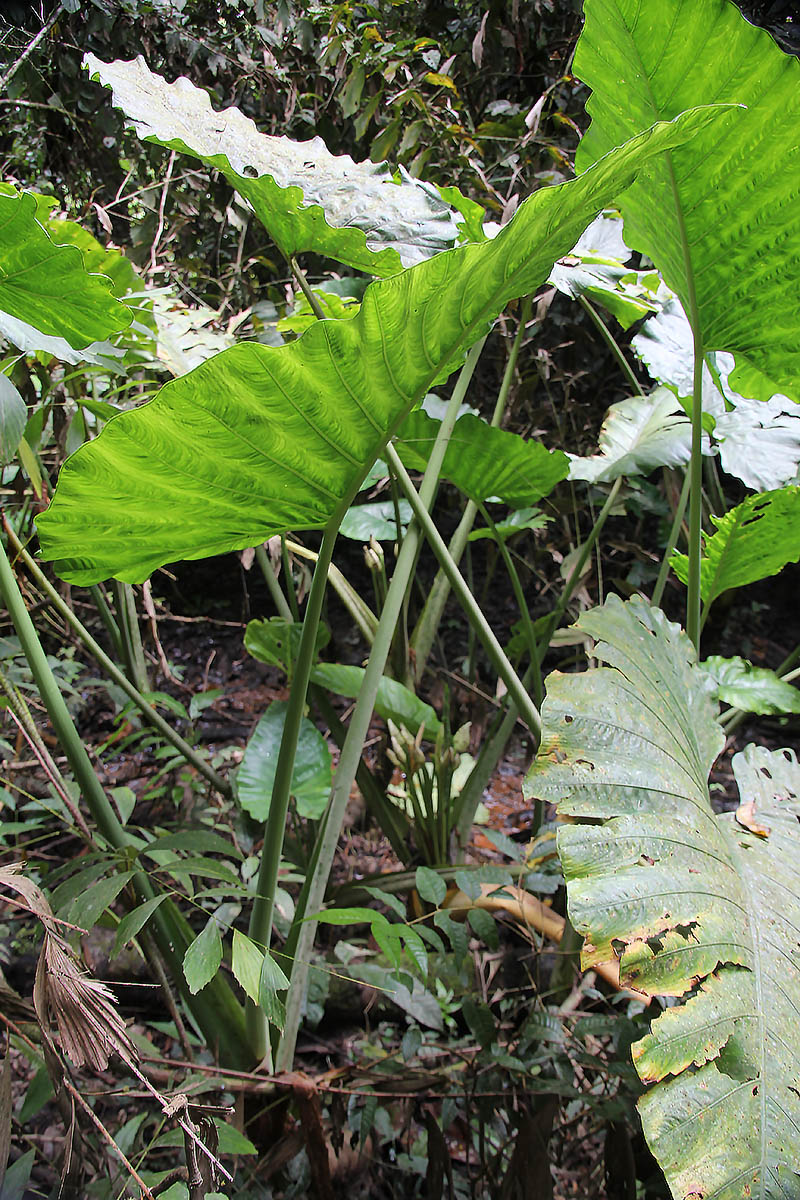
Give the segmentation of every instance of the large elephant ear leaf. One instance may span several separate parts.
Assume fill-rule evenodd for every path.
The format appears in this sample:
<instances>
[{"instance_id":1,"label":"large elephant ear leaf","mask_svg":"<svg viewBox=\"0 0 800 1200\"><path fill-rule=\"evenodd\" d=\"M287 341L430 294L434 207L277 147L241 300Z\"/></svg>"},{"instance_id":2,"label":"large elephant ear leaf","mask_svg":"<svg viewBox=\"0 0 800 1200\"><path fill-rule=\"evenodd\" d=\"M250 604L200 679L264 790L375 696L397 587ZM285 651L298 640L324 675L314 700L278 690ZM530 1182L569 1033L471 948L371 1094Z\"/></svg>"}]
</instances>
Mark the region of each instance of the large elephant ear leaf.
<instances>
[{"instance_id":1,"label":"large elephant ear leaf","mask_svg":"<svg viewBox=\"0 0 800 1200\"><path fill-rule=\"evenodd\" d=\"M111 419L97 439L79 449L64 465L51 507L37 521L43 557L58 562L57 571L74 582L93 583L111 575L138 582L163 563L257 545L276 533L338 524L367 472L405 416L426 395L434 381L457 368L464 355L511 299L531 293L547 276L554 262L574 244L587 223L630 183L645 157L685 138L709 121L722 120L718 108L694 111L631 139L574 181L533 193L494 240L452 250L366 288L359 314L350 321L318 321L297 341L278 348L248 342L235 346L164 386L152 402Z\"/></svg>"},{"instance_id":2,"label":"large elephant ear leaf","mask_svg":"<svg viewBox=\"0 0 800 1200\"><path fill-rule=\"evenodd\" d=\"M586 107L593 121L578 150L577 169L583 169L636 130L702 103L733 102L747 107L654 164L621 199L626 242L652 257L692 318L695 313L706 351L732 351L738 364L731 383L743 395L765 400L778 391L800 402L800 343L796 329L797 286L800 275L800 207L797 201L800 149L796 134L800 110L800 63L777 48L769 34L749 24L730 0L585 0L586 24L576 51L575 71L594 91Z\"/></svg>"},{"instance_id":3,"label":"large elephant ear leaf","mask_svg":"<svg viewBox=\"0 0 800 1200\"><path fill-rule=\"evenodd\" d=\"M106 63L88 53L83 63L93 77L112 89L113 103L125 113L142 139L188 154L220 172L249 203L286 257L305 251L312 251L373 275L387 276L453 245L458 237L457 218L435 189L406 175L397 184L388 166L330 154L320 136L305 142L261 134L253 121L235 107L214 112L207 93L182 77L172 84L150 71L143 58Z\"/></svg>"},{"instance_id":4,"label":"large elephant ear leaf","mask_svg":"<svg viewBox=\"0 0 800 1200\"><path fill-rule=\"evenodd\" d=\"M27 337L33 332L41 334L38 348L47 349L43 339L63 339L67 347L80 350L129 326L132 318L130 310L113 296L111 280L104 275L89 273L77 245L57 244L40 220L41 215L37 195L4 187L0 192L0 312L11 319L0 322L2 333L17 344L14 336Z\"/></svg>"},{"instance_id":5,"label":"large elephant ear leaf","mask_svg":"<svg viewBox=\"0 0 800 1200\"><path fill-rule=\"evenodd\" d=\"M707 783L708 771L725 742L689 638L640 598L624 603L611 596L606 605L583 616L578 627L598 640L594 654L609 665L580 675L550 675L542 713L544 732L539 753L525 784L526 795L559 802L558 815L571 821L559 830L558 842L573 924L585 936L584 963L619 960L620 981L648 996L677 997L632 1051L642 1081L652 1085L639 1103L644 1132L677 1200L693 1197L796 1199L800 1196L800 1125L797 1120L800 1055L796 1034L800 980L800 877L800 768L793 752L750 748L734 762L742 802L736 813L713 814Z\"/></svg>"}]
</instances>

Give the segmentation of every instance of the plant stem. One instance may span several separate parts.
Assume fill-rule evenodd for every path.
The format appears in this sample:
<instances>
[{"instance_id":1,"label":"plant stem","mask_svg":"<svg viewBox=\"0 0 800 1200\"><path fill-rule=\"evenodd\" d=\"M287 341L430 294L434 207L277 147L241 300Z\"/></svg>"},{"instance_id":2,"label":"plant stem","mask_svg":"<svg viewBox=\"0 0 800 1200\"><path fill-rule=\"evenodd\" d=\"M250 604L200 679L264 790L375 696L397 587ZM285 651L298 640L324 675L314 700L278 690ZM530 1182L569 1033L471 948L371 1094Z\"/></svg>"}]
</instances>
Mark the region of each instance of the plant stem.
<instances>
[{"instance_id":1,"label":"plant stem","mask_svg":"<svg viewBox=\"0 0 800 1200\"><path fill-rule=\"evenodd\" d=\"M48 715L97 828L108 846L118 853L122 865L128 866L130 853L129 840L93 768L87 752L66 707L20 592L4 548L0 542L0 589ZM231 1063L250 1064L242 1010L222 978L218 976L195 998L188 991L182 969L183 954L193 938L190 927L168 897L155 910L152 916L153 929L159 949L196 1020L211 1046L218 1044L223 1057ZM138 868L131 881L139 901L155 898L157 893L145 872Z\"/></svg>"},{"instance_id":2,"label":"plant stem","mask_svg":"<svg viewBox=\"0 0 800 1200\"><path fill-rule=\"evenodd\" d=\"M129 679L139 692L146 692L150 689L133 589L129 584L114 580L113 585L119 627L122 638Z\"/></svg>"},{"instance_id":3,"label":"plant stem","mask_svg":"<svg viewBox=\"0 0 800 1200\"><path fill-rule=\"evenodd\" d=\"M660 606L670 569L670 558L676 546L688 499L691 480L691 473L688 468L684 474L684 479L658 576L651 598L651 603L656 606Z\"/></svg>"},{"instance_id":4,"label":"plant stem","mask_svg":"<svg viewBox=\"0 0 800 1200\"><path fill-rule=\"evenodd\" d=\"M412 682L418 684L422 678L441 619L450 589L450 583L444 571L440 569L437 573L428 598L411 637L411 646L414 661ZM505 410L531 308L530 298L526 297L522 303L519 326L507 361L490 424L494 427L500 426ZM451 539L448 548L453 561L458 564L463 556L478 509L474 501L468 500L460 522Z\"/></svg>"},{"instance_id":5,"label":"plant stem","mask_svg":"<svg viewBox=\"0 0 800 1200\"><path fill-rule=\"evenodd\" d=\"M320 832L286 947L286 954L293 959L286 1005L286 1024L278 1046L275 1066L277 1071L291 1069L316 928L314 920L304 920L307 913L316 913L322 906L344 814L361 756L379 686L390 651L396 625L416 560L421 534L419 521L415 520L408 529L393 572L356 703L339 760L326 812L321 821ZM432 503L442 463L464 394L455 388L430 456L417 499L423 509ZM461 373L471 375L483 345L484 338L469 353Z\"/></svg>"},{"instance_id":6,"label":"plant stem","mask_svg":"<svg viewBox=\"0 0 800 1200\"><path fill-rule=\"evenodd\" d=\"M641 385L627 360L603 319L588 299L582 295L577 296L580 305L588 314L598 330L603 340L611 351L623 373L631 384L636 394L640 396L645 395Z\"/></svg>"},{"instance_id":7,"label":"plant stem","mask_svg":"<svg viewBox=\"0 0 800 1200\"><path fill-rule=\"evenodd\" d=\"M169 743L221 794L230 799L234 793L232 786L209 765L197 751L175 732L102 649L72 610L66 603L19 541L6 522L6 530L11 543L40 589L73 629L81 641L105 672L137 706L147 721L156 728Z\"/></svg>"},{"instance_id":8,"label":"plant stem","mask_svg":"<svg viewBox=\"0 0 800 1200\"><path fill-rule=\"evenodd\" d=\"M288 602L282 590L264 545L262 544L255 548L255 556L273 600L280 616L288 622L293 622L293 616Z\"/></svg>"},{"instance_id":9,"label":"plant stem","mask_svg":"<svg viewBox=\"0 0 800 1200\"><path fill-rule=\"evenodd\" d=\"M115 652L120 660L124 660L125 653L120 631L102 588L98 585L92 585L89 589L99 613L101 619L109 635ZM18 551L22 549L21 544L16 547ZM9 528L7 522L5 528Z\"/></svg>"},{"instance_id":10,"label":"plant stem","mask_svg":"<svg viewBox=\"0 0 800 1200\"><path fill-rule=\"evenodd\" d=\"M268 951L270 945L275 893L291 789L292 775L311 671L315 653L317 633L327 581L328 570L338 531L338 516L325 527L309 594L276 768L269 814L266 824L255 898L249 924L249 937L260 947ZM247 1017L250 1038L260 1058L267 1050L267 1031L264 1013L248 1000Z\"/></svg>"},{"instance_id":11,"label":"plant stem","mask_svg":"<svg viewBox=\"0 0 800 1200\"><path fill-rule=\"evenodd\" d=\"M525 632L530 662L533 669L534 699L538 708L541 704L543 697L543 687L537 642L528 606L519 576L504 538L499 535L496 524L484 504L480 504L480 511L491 532L507 571L517 603Z\"/></svg>"},{"instance_id":12,"label":"plant stem","mask_svg":"<svg viewBox=\"0 0 800 1200\"><path fill-rule=\"evenodd\" d=\"M448 578L452 588L479 636L490 659L532 733L538 738L541 730L541 720L538 712L468 587L429 514L424 506L393 445L389 443L386 448L386 455L434 553Z\"/></svg>"}]
</instances>

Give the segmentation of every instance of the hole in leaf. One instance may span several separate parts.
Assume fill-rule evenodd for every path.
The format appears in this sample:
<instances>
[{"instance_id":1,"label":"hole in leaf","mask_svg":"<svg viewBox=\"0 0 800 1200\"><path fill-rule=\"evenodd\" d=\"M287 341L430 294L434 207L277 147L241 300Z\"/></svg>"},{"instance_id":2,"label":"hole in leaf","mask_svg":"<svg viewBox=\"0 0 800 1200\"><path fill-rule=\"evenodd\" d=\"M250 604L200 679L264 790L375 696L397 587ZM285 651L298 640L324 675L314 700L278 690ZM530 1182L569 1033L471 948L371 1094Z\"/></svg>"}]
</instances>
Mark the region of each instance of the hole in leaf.
<instances>
[{"instance_id":1,"label":"hole in leaf","mask_svg":"<svg viewBox=\"0 0 800 1200\"><path fill-rule=\"evenodd\" d=\"M258 172L252 165L246 164L242 170L242 174L247 177L252 178L258 178Z\"/></svg>"},{"instance_id":2,"label":"hole in leaf","mask_svg":"<svg viewBox=\"0 0 800 1200\"><path fill-rule=\"evenodd\" d=\"M567 714L564 718L565 724L569 724L573 723L574 719L575 718L571 715Z\"/></svg>"}]
</instances>

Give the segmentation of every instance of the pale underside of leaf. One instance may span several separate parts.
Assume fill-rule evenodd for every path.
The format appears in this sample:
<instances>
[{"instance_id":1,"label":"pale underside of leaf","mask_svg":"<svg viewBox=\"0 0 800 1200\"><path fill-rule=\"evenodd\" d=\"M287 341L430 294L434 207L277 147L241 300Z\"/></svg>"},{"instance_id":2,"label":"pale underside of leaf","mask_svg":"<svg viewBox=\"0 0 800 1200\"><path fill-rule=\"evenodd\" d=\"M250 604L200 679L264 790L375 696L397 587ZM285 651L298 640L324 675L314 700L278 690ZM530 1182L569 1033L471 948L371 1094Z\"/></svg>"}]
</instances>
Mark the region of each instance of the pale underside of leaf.
<instances>
[{"instance_id":1,"label":"pale underside of leaf","mask_svg":"<svg viewBox=\"0 0 800 1200\"><path fill-rule=\"evenodd\" d=\"M368 469L408 412L426 395L434 381L452 372L510 299L530 293L545 279L554 261L574 244L587 221L628 185L648 153L657 153L720 118L718 110L704 108L637 136L572 182L540 190L527 200L494 240L449 251L366 289L359 314L351 321L320 321L295 342L280 348L241 343L166 385L151 403L110 420L99 437L73 455L64 466L51 507L37 522L44 559L59 561L58 572L73 582L91 583L111 576L139 582L165 562L252 547L281 531L320 528L344 514Z\"/></svg>"},{"instance_id":2,"label":"pale underside of leaf","mask_svg":"<svg viewBox=\"0 0 800 1200\"><path fill-rule=\"evenodd\" d=\"M141 138L187 153L222 172L234 188L252 204L254 211L287 256L310 249L375 275L386 276L453 245L458 237L456 217L434 189L406 175L398 185L387 164L356 163L348 156L333 156L319 136L305 142L260 133L254 122L234 106L217 113L212 107L207 93L182 77L172 84L150 71L143 58L105 63L88 53L83 62L93 77L112 89L114 104L125 112Z\"/></svg>"},{"instance_id":3,"label":"pale underside of leaf","mask_svg":"<svg viewBox=\"0 0 800 1200\"><path fill-rule=\"evenodd\" d=\"M800 266L800 145L795 134L800 114L800 62L782 52L767 33L749 24L729 0L586 0L586 23L575 56L575 71L594 91L586 107L593 120L578 149L577 166L580 171L633 130L697 104L728 103L745 106L692 142L654 162L620 201L627 243L651 257L688 311L694 287L705 350L730 350L738 364L732 383L742 394L762 399L780 391L800 402L800 347L796 319Z\"/></svg>"},{"instance_id":4,"label":"pale underside of leaf","mask_svg":"<svg viewBox=\"0 0 800 1200\"><path fill-rule=\"evenodd\" d=\"M599 454L586 457L571 456L569 478L600 482L610 482L619 477L635 474L647 474L659 467L682 465L689 461L691 450L691 426L677 397L666 388L658 388L648 397L635 396L611 406L604 421L599 438Z\"/></svg>"},{"instance_id":5,"label":"pale underside of leaf","mask_svg":"<svg viewBox=\"0 0 800 1200\"><path fill-rule=\"evenodd\" d=\"M729 813L715 817L708 796L707 773L724 740L688 638L640 599L623 604L612 596L604 607L586 614L578 625L599 640L594 653L610 665L578 676L550 676L542 712L544 731L540 752L525 785L526 795L561 801L558 814L571 820L559 832L559 851L568 885L571 920L587 939L584 957L587 963L619 958L621 982L651 995L686 997L652 1023L650 1034L633 1048L640 1077L655 1084L640 1102L644 1131L676 1198L760 1196L764 1200L800 1197L800 1130L797 1089L800 1059L795 1030L800 1012L800 888L795 867L800 853L800 769L792 751L749 751L735 771L750 817L747 829Z\"/></svg>"}]
</instances>

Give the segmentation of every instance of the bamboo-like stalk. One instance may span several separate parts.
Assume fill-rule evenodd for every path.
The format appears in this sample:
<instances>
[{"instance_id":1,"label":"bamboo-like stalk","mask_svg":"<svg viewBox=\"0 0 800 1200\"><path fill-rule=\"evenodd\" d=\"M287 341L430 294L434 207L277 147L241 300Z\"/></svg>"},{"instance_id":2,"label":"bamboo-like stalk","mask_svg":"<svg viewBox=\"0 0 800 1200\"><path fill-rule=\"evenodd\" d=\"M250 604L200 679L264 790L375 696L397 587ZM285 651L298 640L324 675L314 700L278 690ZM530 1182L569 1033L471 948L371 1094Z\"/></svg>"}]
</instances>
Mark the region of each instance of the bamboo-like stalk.
<instances>
[{"instance_id":1,"label":"bamboo-like stalk","mask_svg":"<svg viewBox=\"0 0 800 1200\"><path fill-rule=\"evenodd\" d=\"M338 518L334 519L325 529L310 589L278 757L268 819L266 823L255 897L249 925L249 937L258 945L268 951L270 945L275 893L291 789L292 775L311 671L315 654L317 633L327 581L329 567L338 531ZM267 1052L267 1029L264 1014L252 1001L247 1001L247 1020L250 1039L260 1058Z\"/></svg>"},{"instance_id":2,"label":"bamboo-like stalk","mask_svg":"<svg viewBox=\"0 0 800 1200\"><path fill-rule=\"evenodd\" d=\"M468 618L475 628L494 667L506 686L509 694L532 733L538 738L541 730L541 719L537 709L524 687L449 552L447 547L423 504L394 447L389 443L386 448L387 460L394 471L430 546L435 554Z\"/></svg>"}]
</instances>

